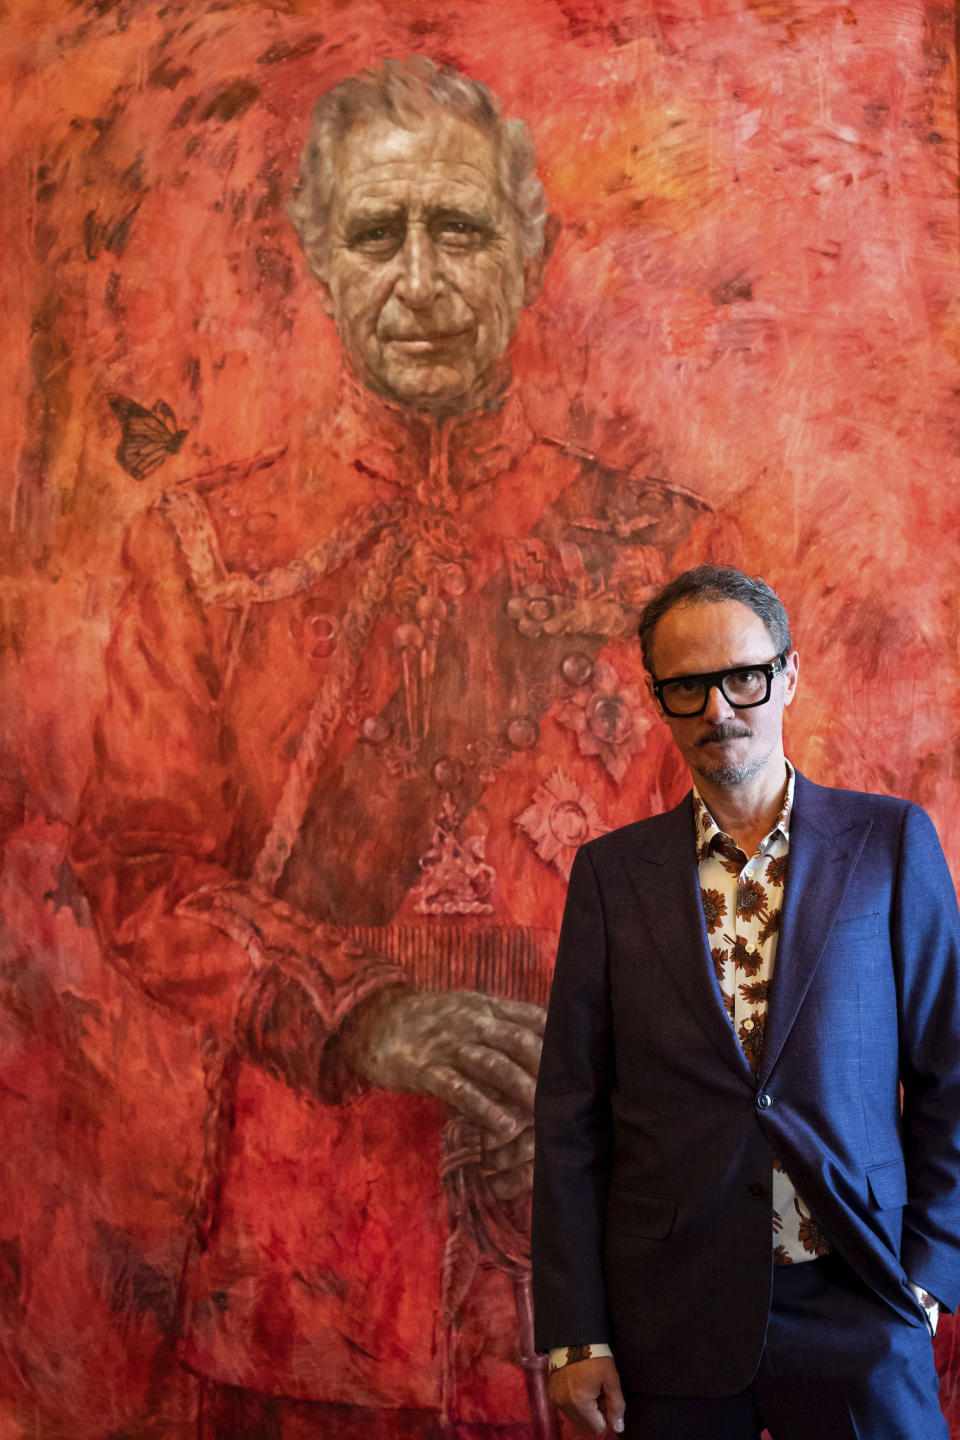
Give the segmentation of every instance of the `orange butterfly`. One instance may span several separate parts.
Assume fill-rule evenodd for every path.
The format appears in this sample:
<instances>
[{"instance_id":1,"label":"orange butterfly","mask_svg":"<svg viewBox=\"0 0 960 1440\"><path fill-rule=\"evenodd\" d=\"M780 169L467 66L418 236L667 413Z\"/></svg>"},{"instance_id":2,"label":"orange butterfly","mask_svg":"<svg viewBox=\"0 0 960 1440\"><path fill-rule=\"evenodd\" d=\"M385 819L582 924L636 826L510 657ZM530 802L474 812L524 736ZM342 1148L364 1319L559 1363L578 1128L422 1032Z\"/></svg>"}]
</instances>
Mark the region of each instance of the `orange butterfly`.
<instances>
[{"instance_id":1,"label":"orange butterfly","mask_svg":"<svg viewBox=\"0 0 960 1440\"><path fill-rule=\"evenodd\" d=\"M188 432L184 429L178 429L174 412L164 400L157 400L151 411L128 397L116 394L109 396L109 402L122 427L121 439L116 451L116 457L123 469L138 480L143 480L169 456L178 452Z\"/></svg>"}]
</instances>

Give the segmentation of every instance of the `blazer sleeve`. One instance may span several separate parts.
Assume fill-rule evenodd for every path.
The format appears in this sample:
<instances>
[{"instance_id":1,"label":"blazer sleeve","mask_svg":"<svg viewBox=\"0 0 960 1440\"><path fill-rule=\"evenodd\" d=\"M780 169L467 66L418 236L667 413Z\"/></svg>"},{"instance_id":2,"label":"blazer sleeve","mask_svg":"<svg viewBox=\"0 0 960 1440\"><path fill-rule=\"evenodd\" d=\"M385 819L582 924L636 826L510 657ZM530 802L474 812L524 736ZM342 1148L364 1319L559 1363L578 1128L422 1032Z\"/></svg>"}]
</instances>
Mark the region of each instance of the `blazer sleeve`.
<instances>
[{"instance_id":1,"label":"blazer sleeve","mask_svg":"<svg viewBox=\"0 0 960 1440\"><path fill-rule=\"evenodd\" d=\"M606 931L601 894L590 847L579 850L571 872L544 1039L535 1110L536 1141L531 1244L535 1317L535 1342L538 1350L610 1340L603 1271L603 1233L611 1151L611 1089L615 1074Z\"/></svg>"},{"instance_id":2,"label":"blazer sleeve","mask_svg":"<svg viewBox=\"0 0 960 1440\"><path fill-rule=\"evenodd\" d=\"M903 1088L903 1137L909 1201L904 1212L901 1263L908 1278L928 1290L951 1312L960 1300L960 919L953 882L932 823L922 810L912 804L906 811L901 836L893 934L895 963L899 966L900 1075Z\"/></svg>"}]
</instances>

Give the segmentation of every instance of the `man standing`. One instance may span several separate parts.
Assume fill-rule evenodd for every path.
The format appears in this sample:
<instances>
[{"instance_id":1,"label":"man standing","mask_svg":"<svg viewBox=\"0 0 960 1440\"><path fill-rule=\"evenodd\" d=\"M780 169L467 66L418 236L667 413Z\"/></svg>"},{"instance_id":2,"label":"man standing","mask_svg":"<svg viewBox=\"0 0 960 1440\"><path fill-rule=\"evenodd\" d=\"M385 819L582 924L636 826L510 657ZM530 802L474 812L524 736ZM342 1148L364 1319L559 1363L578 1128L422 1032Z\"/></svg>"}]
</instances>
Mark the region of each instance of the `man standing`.
<instances>
[{"instance_id":1,"label":"man standing","mask_svg":"<svg viewBox=\"0 0 960 1440\"><path fill-rule=\"evenodd\" d=\"M645 606L639 630L651 694L692 774L695 789L672 812L622 828L580 849L571 876L537 1093L533 1250L538 1347L551 1350L551 1396L584 1432L600 1432L606 1421L635 1440L756 1440L765 1425L776 1440L930 1440L945 1435L930 1341L940 1304L952 1310L960 1293L960 937L954 889L933 828L923 811L902 800L814 786L785 761L781 720L797 689L798 663L783 606L766 584L727 567L702 566L680 575Z\"/></svg>"},{"instance_id":2,"label":"man standing","mask_svg":"<svg viewBox=\"0 0 960 1440\"><path fill-rule=\"evenodd\" d=\"M609 652L666 574L707 553L718 522L695 494L533 434L510 372L508 349L522 310L537 294L552 235L529 133L481 83L416 57L346 79L318 101L292 213L346 358L341 404L307 436L170 488L135 526L125 551L130 580L107 659L109 689L72 853L109 954L175 1024L194 1026L206 1060L206 1150L195 1203L197 1239L184 1270L177 1338L181 1360L204 1379L204 1437L294 1434L425 1438L442 1418L529 1433L527 1382L537 1366L523 1329L533 1096L554 921L576 845L630 814L646 813L674 772L646 716L638 661Z\"/></svg>"}]
</instances>

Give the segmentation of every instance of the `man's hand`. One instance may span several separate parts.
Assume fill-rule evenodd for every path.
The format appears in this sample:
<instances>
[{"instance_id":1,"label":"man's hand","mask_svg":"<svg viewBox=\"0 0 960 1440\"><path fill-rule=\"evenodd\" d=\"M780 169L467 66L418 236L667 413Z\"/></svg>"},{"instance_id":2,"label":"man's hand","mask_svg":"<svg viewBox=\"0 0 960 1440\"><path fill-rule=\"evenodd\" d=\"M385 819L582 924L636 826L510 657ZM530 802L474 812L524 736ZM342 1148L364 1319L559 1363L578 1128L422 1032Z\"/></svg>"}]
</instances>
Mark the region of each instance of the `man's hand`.
<instances>
[{"instance_id":1,"label":"man's hand","mask_svg":"<svg viewBox=\"0 0 960 1440\"><path fill-rule=\"evenodd\" d=\"M434 1095L490 1134L487 1160L491 1170L508 1172L527 1164L532 1140L521 1135L530 1125L546 1011L537 1005L491 997L472 991L430 992L383 991L358 1008L340 1033L340 1054L350 1069L367 1083L396 1091Z\"/></svg>"},{"instance_id":2,"label":"man's hand","mask_svg":"<svg viewBox=\"0 0 960 1440\"><path fill-rule=\"evenodd\" d=\"M615 1433L623 1431L624 1400L615 1363L610 1357L584 1359L570 1363L552 1372L549 1381L549 1395L551 1400L574 1425L579 1433L600 1435L608 1424Z\"/></svg>"}]
</instances>

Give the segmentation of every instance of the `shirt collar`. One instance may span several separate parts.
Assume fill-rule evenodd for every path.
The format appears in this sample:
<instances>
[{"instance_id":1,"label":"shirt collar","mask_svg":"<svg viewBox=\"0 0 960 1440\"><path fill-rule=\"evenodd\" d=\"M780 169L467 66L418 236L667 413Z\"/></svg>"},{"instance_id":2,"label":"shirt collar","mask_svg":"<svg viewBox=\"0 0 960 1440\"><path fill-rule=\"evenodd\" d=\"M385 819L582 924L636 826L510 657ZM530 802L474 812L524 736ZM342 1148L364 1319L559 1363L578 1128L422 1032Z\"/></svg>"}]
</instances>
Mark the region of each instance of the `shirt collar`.
<instances>
[{"instance_id":1,"label":"shirt collar","mask_svg":"<svg viewBox=\"0 0 960 1440\"><path fill-rule=\"evenodd\" d=\"M694 785L693 794L698 859L702 859L713 849L732 846L737 849L736 842L718 826L698 791ZM782 807L776 821L760 844L759 851L763 854L778 833L789 844L789 827L795 788L795 770L787 759L787 785Z\"/></svg>"}]
</instances>

